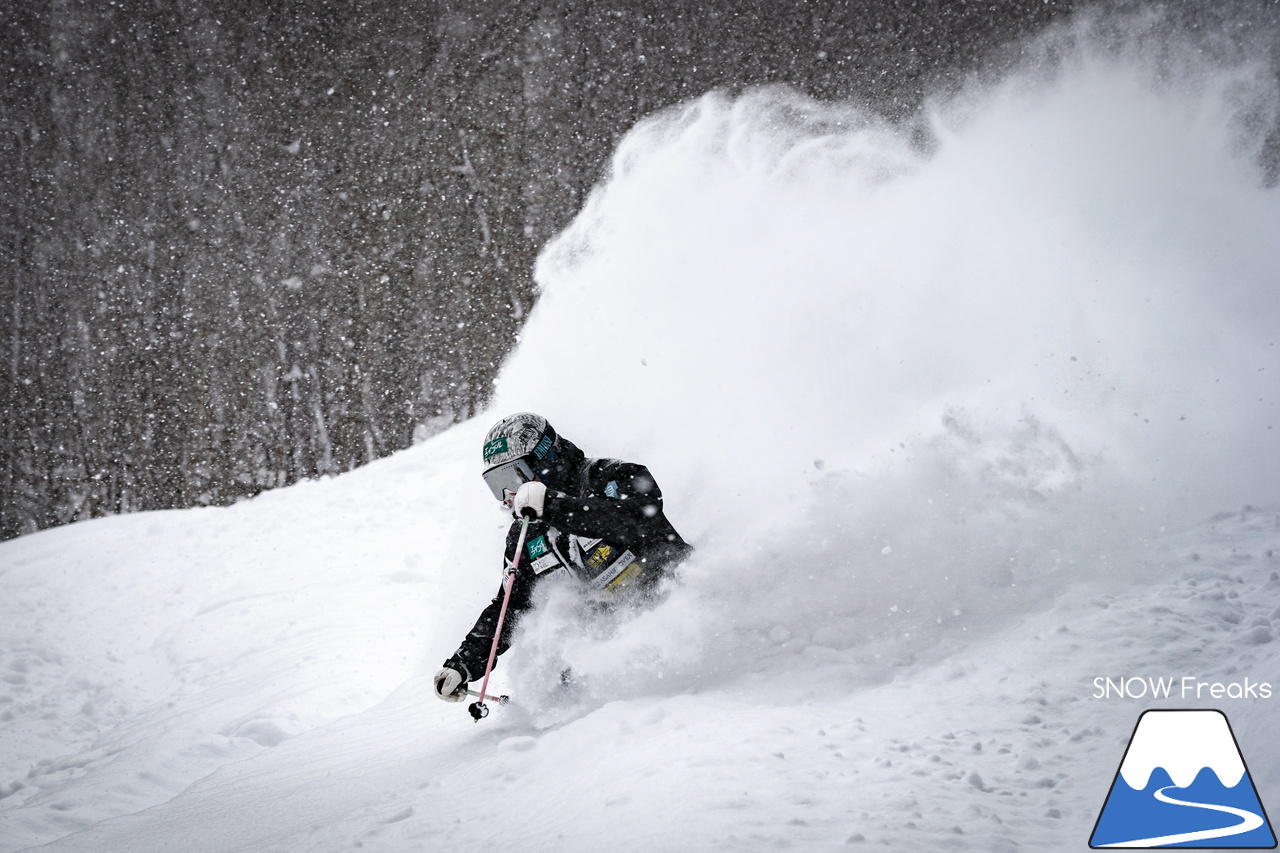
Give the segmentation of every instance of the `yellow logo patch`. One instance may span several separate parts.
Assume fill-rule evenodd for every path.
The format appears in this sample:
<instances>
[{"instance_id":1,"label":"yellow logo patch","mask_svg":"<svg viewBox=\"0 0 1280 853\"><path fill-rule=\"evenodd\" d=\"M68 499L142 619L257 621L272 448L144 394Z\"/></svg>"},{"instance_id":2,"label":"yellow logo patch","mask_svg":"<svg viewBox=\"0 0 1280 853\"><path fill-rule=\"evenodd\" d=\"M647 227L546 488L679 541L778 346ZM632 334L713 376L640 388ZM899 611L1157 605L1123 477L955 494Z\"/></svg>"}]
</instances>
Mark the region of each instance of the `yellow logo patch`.
<instances>
[{"instance_id":1,"label":"yellow logo patch","mask_svg":"<svg viewBox=\"0 0 1280 853\"><path fill-rule=\"evenodd\" d=\"M597 569L603 565L609 560L613 553L613 549L608 545L601 544L592 554L587 561L589 568Z\"/></svg>"}]
</instances>

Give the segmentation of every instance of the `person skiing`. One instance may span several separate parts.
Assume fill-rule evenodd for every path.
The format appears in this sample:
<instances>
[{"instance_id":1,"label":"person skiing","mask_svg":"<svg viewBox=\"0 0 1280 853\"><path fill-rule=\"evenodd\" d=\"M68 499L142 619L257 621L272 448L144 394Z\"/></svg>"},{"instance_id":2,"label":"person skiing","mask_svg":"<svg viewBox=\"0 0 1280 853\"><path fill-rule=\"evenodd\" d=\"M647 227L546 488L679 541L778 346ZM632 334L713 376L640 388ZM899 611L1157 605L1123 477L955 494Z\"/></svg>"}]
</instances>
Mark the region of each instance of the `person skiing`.
<instances>
[{"instance_id":1,"label":"person skiing","mask_svg":"<svg viewBox=\"0 0 1280 853\"><path fill-rule=\"evenodd\" d=\"M499 655L508 650L518 618L533 607L535 587L553 578L575 580L584 591L597 590L643 600L652 596L660 581L693 550L676 531L663 512L661 491L645 465L606 458L589 458L569 440L559 435L543 416L532 413L516 413L500 420L486 435L482 450L484 479L496 499L510 508L515 519L507 536L505 556L508 570L519 542L523 515L529 515L523 554L519 560L497 649ZM457 649L434 677L435 694L444 701L457 702L466 698L468 683L484 676L505 591L502 586Z\"/></svg>"}]
</instances>

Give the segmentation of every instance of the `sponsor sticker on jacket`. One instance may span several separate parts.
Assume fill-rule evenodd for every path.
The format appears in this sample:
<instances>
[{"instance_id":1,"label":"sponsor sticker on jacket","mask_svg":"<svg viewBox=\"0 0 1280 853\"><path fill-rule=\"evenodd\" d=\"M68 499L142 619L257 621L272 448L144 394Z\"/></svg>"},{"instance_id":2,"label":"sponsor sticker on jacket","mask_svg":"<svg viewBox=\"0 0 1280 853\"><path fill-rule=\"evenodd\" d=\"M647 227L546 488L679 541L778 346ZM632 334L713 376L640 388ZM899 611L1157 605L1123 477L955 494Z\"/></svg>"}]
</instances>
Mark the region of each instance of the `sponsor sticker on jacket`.
<instances>
[{"instance_id":1,"label":"sponsor sticker on jacket","mask_svg":"<svg viewBox=\"0 0 1280 853\"><path fill-rule=\"evenodd\" d=\"M621 553L612 564L600 570L598 574L589 582L594 589L603 589L607 588L616 589L629 583L630 577L617 587L610 586L623 575L626 569L634 564L638 565L635 555L628 550Z\"/></svg>"},{"instance_id":2,"label":"sponsor sticker on jacket","mask_svg":"<svg viewBox=\"0 0 1280 853\"><path fill-rule=\"evenodd\" d=\"M607 562L613 553L613 549L607 544L601 544L590 556L587 561L587 565L593 569L598 569Z\"/></svg>"},{"instance_id":3,"label":"sponsor sticker on jacket","mask_svg":"<svg viewBox=\"0 0 1280 853\"><path fill-rule=\"evenodd\" d=\"M640 573L642 566L639 561L632 560L614 579L606 584L605 588L610 591L614 591L626 588L631 584ZM620 558L619 563L624 563Z\"/></svg>"},{"instance_id":4,"label":"sponsor sticker on jacket","mask_svg":"<svg viewBox=\"0 0 1280 853\"><path fill-rule=\"evenodd\" d=\"M531 566L535 574L540 574L550 569L555 568L560 566L560 562L554 553L548 553L532 562Z\"/></svg>"}]
</instances>

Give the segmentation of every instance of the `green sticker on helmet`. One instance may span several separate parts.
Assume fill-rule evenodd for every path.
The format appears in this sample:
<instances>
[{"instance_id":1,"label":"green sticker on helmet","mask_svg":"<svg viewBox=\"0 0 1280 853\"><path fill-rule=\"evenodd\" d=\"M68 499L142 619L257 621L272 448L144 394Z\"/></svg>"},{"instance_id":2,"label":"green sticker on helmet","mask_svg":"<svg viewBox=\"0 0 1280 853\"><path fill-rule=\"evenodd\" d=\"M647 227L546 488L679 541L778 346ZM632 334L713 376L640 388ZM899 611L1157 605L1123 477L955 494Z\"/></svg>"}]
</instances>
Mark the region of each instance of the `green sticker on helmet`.
<instances>
[{"instance_id":1,"label":"green sticker on helmet","mask_svg":"<svg viewBox=\"0 0 1280 853\"><path fill-rule=\"evenodd\" d=\"M487 443L483 447L483 459L486 463L494 456L507 452L508 448L508 440L506 436L501 436Z\"/></svg>"}]
</instances>

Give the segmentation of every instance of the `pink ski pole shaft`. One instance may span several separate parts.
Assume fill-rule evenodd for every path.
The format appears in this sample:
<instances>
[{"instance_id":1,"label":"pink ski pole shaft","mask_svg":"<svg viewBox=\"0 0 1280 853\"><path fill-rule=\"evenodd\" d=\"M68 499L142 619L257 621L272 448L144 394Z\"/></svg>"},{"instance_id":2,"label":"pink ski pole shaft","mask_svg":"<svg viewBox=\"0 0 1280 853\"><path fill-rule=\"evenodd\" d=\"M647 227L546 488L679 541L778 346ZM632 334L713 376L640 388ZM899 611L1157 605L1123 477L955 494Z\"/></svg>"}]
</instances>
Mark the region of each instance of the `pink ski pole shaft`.
<instances>
[{"instance_id":1,"label":"pink ski pole shaft","mask_svg":"<svg viewBox=\"0 0 1280 853\"><path fill-rule=\"evenodd\" d=\"M488 709L484 702L488 683L496 656L503 626L520 559L522 554L530 518L530 514L524 514L518 543L505 579L504 595L480 691L478 700L469 707L470 714L477 722L488 715Z\"/></svg>"},{"instance_id":2,"label":"pink ski pole shaft","mask_svg":"<svg viewBox=\"0 0 1280 853\"><path fill-rule=\"evenodd\" d=\"M487 697L501 705L507 704L511 701L509 696L505 695L491 695ZM479 696L481 695L479 691L469 689L465 692L472 696Z\"/></svg>"}]
</instances>

